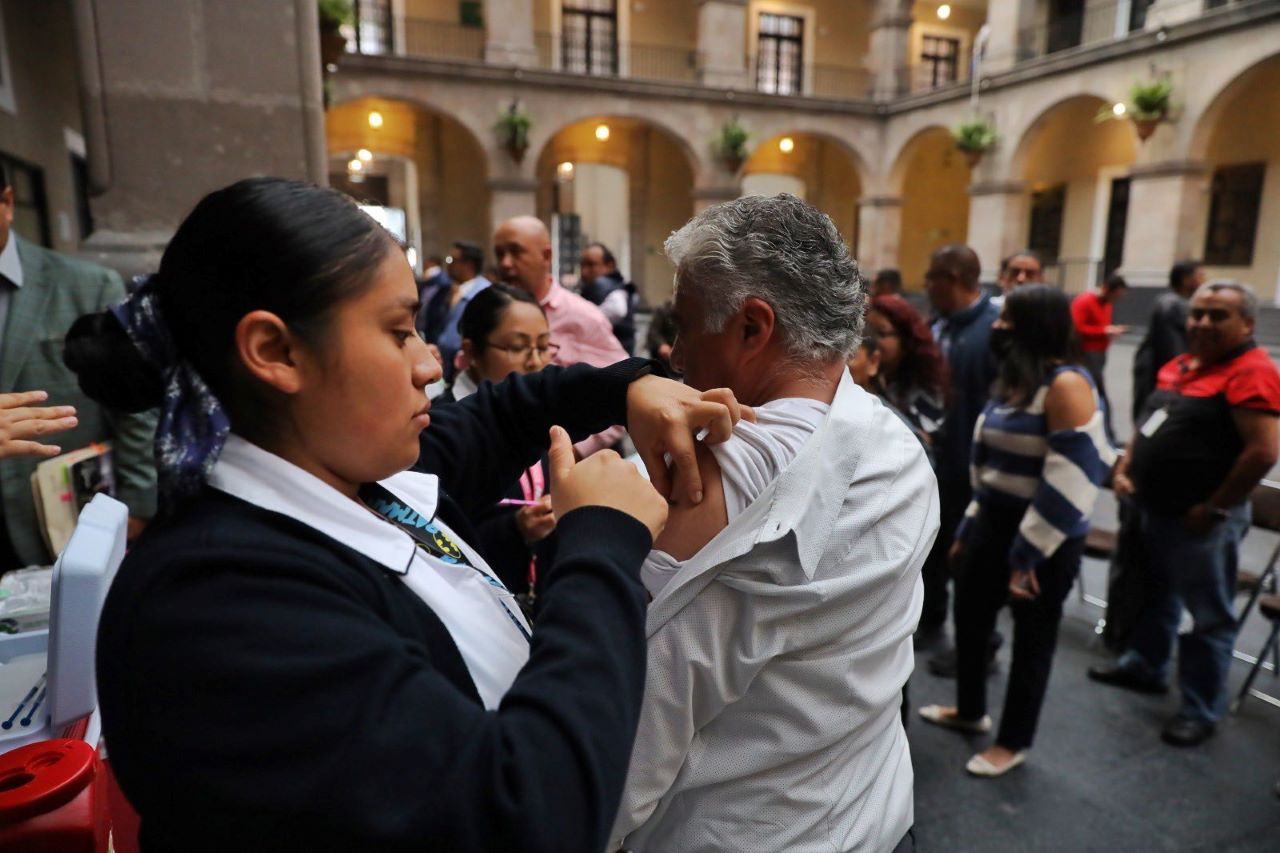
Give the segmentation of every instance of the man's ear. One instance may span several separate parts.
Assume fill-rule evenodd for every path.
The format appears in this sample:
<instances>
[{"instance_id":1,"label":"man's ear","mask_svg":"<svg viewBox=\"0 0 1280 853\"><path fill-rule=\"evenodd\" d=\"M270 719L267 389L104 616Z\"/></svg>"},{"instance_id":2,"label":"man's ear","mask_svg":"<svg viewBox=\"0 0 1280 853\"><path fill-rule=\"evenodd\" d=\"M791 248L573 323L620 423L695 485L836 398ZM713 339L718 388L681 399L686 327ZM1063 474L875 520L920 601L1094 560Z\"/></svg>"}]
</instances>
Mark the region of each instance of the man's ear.
<instances>
[{"instance_id":1,"label":"man's ear","mask_svg":"<svg viewBox=\"0 0 1280 853\"><path fill-rule=\"evenodd\" d=\"M243 367L250 375L281 393L292 394L301 389L302 381L298 361L300 342L276 314L264 310L257 310L245 315L237 324L235 331L236 350Z\"/></svg>"},{"instance_id":2,"label":"man's ear","mask_svg":"<svg viewBox=\"0 0 1280 853\"><path fill-rule=\"evenodd\" d=\"M744 349L750 352L756 352L765 348L773 338L776 326L776 316L771 305L758 297L750 297L743 303L742 314L742 337Z\"/></svg>"}]
</instances>

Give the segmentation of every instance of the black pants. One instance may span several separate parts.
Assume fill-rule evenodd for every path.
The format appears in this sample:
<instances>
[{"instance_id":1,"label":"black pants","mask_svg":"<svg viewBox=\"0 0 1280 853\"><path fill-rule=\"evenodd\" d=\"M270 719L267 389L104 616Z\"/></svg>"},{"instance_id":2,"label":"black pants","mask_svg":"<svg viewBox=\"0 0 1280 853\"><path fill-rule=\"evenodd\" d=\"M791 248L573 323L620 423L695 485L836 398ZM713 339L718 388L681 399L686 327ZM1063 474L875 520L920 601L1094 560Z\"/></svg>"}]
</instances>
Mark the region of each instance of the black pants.
<instances>
[{"instance_id":1,"label":"black pants","mask_svg":"<svg viewBox=\"0 0 1280 853\"><path fill-rule=\"evenodd\" d=\"M958 715L964 719L978 719L987 713L986 680L989 641L999 610L1009 602L1014 622L1012 653L1007 689L996 744L1015 751L1031 747L1052 666L1063 605L1079 571L1084 545L1083 536L1065 540L1051 558L1035 568L1041 593L1032 601L1010 600L1008 588L1011 571L1006 558L1024 513L1022 509L984 506L956 576L954 617L956 626Z\"/></svg>"},{"instance_id":2,"label":"black pants","mask_svg":"<svg viewBox=\"0 0 1280 853\"><path fill-rule=\"evenodd\" d=\"M944 477L939 477L939 505L940 527L933 546L922 568L924 599L919 625L922 630L938 630L945 624L948 612L948 584L951 579L951 570L946 556L953 540L954 532L962 519L971 495L968 481L951 481Z\"/></svg>"}]
</instances>

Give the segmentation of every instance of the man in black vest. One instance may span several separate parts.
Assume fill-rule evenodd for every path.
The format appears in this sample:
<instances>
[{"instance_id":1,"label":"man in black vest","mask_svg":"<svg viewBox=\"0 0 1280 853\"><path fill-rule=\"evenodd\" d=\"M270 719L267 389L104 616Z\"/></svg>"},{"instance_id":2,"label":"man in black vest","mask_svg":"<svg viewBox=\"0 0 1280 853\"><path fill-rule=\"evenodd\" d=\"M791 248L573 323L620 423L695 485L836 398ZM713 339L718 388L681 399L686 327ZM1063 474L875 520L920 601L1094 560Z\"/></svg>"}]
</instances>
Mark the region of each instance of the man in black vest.
<instances>
[{"instance_id":1,"label":"man in black vest","mask_svg":"<svg viewBox=\"0 0 1280 853\"><path fill-rule=\"evenodd\" d=\"M580 258L581 295L599 307L609 320L612 325L614 335L629 354L635 354L635 324L634 317L637 300L636 287L618 271L616 260L611 251L601 243L592 243L585 248Z\"/></svg>"}]
</instances>

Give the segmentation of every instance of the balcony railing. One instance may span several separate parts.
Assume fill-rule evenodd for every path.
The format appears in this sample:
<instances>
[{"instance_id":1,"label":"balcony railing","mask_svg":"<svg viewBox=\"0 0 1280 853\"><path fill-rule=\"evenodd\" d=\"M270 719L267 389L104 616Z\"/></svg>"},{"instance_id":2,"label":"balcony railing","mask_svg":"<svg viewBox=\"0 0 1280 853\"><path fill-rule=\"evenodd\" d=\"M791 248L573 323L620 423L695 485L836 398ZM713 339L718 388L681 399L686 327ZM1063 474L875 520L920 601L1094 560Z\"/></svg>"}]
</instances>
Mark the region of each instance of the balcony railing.
<instances>
[{"instance_id":1,"label":"balcony railing","mask_svg":"<svg viewBox=\"0 0 1280 853\"><path fill-rule=\"evenodd\" d=\"M391 32L376 32L377 37L361 39L358 45L356 39L348 37L347 51L373 55L399 55L417 58L483 61L486 36L483 28L462 26L445 22L416 18L402 18L390 22Z\"/></svg>"},{"instance_id":2,"label":"balcony railing","mask_svg":"<svg viewBox=\"0 0 1280 853\"><path fill-rule=\"evenodd\" d=\"M596 40L589 44L580 34L567 34L537 33L535 39L540 67L598 77L622 77L647 80L693 83L698 79L698 51L688 47Z\"/></svg>"},{"instance_id":3,"label":"balcony railing","mask_svg":"<svg viewBox=\"0 0 1280 853\"><path fill-rule=\"evenodd\" d=\"M1041 20L1018 30L1017 61L1025 61L1077 48L1119 40L1156 26L1182 23L1219 10L1253 5L1274 4L1276 0L1165 0L1157 6L1152 0L1106 0L1106 2L1087 3L1082 13Z\"/></svg>"},{"instance_id":4,"label":"balcony railing","mask_svg":"<svg viewBox=\"0 0 1280 853\"><path fill-rule=\"evenodd\" d=\"M848 99L861 99L869 97L875 75L865 69L849 67L814 64L794 66L785 73L780 74L770 68L768 73L761 73L757 56L748 58L749 84L757 91L770 94Z\"/></svg>"}]
</instances>

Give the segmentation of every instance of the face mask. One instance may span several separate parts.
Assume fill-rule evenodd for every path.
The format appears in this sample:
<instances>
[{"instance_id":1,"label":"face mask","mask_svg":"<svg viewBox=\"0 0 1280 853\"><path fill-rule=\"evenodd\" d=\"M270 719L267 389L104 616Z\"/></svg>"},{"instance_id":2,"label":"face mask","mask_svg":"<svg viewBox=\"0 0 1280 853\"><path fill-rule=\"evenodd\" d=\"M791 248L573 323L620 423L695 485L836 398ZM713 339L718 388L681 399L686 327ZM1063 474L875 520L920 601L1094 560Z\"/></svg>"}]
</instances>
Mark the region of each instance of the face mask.
<instances>
[{"instance_id":1,"label":"face mask","mask_svg":"<svg viewBox=\"0 0 1280 853\"><path fill-rule=\"evenodd\" d=\"M989 338L989 347L992 353L998 358L1002 359L1006 357L1012 348L1013 342L1013 330L1009 328L1002 328L991 328Z\"/></svg>"}]
</instances>

